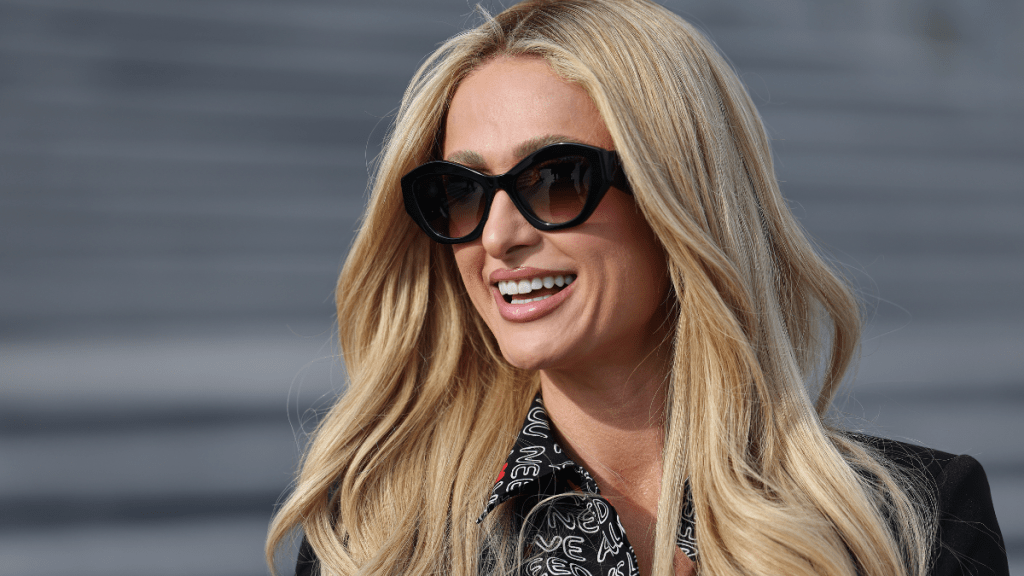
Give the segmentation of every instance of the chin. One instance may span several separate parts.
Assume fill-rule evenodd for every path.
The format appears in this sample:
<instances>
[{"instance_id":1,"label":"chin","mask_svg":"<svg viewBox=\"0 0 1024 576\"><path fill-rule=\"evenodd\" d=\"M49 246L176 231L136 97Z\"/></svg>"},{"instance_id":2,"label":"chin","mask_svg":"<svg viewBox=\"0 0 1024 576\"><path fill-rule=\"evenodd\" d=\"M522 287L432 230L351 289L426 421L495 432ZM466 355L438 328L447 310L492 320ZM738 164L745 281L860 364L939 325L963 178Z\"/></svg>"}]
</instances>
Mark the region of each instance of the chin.
<instances>
[{"instance_id":1,"label":"chin","mask_svg":"<svg viewBox=\"0 0 1024 576\"><path fill-rule=\"evenodd\" d=\"M539 370L543 367L544 362L528 355L518 354L511 354L503 349L502 353L506 361L514 367L522 370L533 371Z\"/></svg>"},{"instance_id":2,"label":"chin","mask_svg":"<svg viewBox=\"0 0 1024 576\"><path fill-rule=\"evenodd\" d=\"M524 350L517 347L509 348L511 347L500 346L501 351L503 356L507 362L518 369L530 371L537 371L551 367L555 360L551 354L552 350L550 348L544 349L544 346L539 346L535 349Z\"/></svg>"}]
</instances>

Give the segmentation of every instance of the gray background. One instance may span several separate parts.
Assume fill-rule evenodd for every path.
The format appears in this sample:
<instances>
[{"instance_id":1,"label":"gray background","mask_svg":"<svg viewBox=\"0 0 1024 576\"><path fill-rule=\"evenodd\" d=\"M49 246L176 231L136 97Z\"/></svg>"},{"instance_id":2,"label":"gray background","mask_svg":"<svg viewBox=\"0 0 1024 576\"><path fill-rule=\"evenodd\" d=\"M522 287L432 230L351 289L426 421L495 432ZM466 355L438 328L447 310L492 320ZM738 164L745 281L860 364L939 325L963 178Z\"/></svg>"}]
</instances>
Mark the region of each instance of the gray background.
<instances>
[{"instance_id":1,"label":"gray background","mask_svg":"<svg viewBox=\"0 0 1024 576\"><path fill-rule=\"evenodd\" d=\"M367 169L410 74L435 45L473 20L466 0L389 0L353 3L312 0L0 0L0 575L263 575L261 547L272 506L287 486L316 407L326 405L344 382L333 339L332 287L365 199ZM841 407L853 427L975 456L986 466L1015 573L1024 575L1024 302L1024 3L1008 0L782 0L770 2L696 0L669 5L700 24L734 62L758 104L774 141L781 184L798 217L859 288L870 321L859 371Z\"/></svg>"}]
</instances>

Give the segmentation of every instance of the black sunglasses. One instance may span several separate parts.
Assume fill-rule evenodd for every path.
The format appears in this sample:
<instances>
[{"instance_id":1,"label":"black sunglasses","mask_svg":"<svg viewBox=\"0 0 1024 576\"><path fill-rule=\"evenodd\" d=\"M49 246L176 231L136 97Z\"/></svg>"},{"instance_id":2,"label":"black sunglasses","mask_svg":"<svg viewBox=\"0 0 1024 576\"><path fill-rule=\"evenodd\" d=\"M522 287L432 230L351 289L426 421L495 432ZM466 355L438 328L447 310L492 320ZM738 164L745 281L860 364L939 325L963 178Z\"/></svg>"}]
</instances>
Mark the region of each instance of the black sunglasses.
<instances>
[{"instance_id":1,"label":"black sunglasses","mask_svg":"<svg viewBox=\"0 0 1024 576\"><path fill-rule=\"evenodd\" d=\"M576 143L558 143L546 146L532 153L503 175L489 176L455 163L444 161L432 161L415 168L403 177L401 182L406 210L416 223L436 242L451 244L471 241L481 236L494 196L498 190L505 190L514 204L527 221L537 229L545 231L563 229L581 224L593 213L608 188L613 185L625 192L629 192L618 155L613 151Z\"/></svg>"}]
</instances>

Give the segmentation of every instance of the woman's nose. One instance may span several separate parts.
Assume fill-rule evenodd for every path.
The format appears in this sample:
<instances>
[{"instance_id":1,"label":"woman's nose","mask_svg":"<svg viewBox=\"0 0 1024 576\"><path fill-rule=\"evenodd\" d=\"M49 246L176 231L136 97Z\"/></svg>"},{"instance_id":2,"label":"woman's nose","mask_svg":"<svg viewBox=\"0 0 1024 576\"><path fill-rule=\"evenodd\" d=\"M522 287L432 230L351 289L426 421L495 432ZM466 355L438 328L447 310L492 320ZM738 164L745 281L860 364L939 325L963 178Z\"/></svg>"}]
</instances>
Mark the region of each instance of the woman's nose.
<instances>
[{"instance_id":1,"label":"woman's nose","mask_svg":"<svg viewBox=\"0 0 1024 576\"><path fill-rule=\"evenodd\" d=\"M489 255L495 258L504 259L521 248L537 244L540 240L540 231L530 225L519 211L507 193L500 189L495 195L492 201L489 214L481 237L483 246Z\"/></svg>"}]
</instances>

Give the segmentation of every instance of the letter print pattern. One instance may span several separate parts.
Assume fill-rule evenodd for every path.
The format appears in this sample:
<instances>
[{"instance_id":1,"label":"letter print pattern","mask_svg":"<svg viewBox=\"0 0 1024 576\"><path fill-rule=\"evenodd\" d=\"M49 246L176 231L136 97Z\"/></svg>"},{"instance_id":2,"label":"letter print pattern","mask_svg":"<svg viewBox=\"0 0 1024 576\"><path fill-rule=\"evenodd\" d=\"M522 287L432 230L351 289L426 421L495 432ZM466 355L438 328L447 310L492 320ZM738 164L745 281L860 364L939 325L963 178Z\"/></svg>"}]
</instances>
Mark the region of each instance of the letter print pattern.
<instances>
[{"instance_id":1,"label":"letter print pattern","mask_svg":"<svg viewBox=\"0 0 1024 576\"><path fill-rule=\"evenodd\" d=\"M588 472L569 458L555 440L542 399L539 393L534 399L519 435L499 475L479 521L500 504L517 496L515 517L525 524L527 537L523 568L524 576L638 576L635 553L627 538L616 511L601 495L596 483ZM676 544L691 560L697 561L694 514L689 487L686 483L684 502ZM535 507L538 502L556 494L560 497Z\"/></svg>"}]
</instances>

